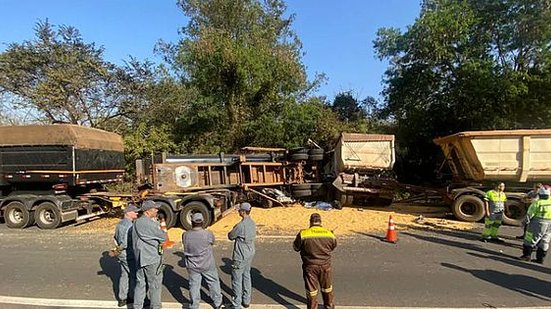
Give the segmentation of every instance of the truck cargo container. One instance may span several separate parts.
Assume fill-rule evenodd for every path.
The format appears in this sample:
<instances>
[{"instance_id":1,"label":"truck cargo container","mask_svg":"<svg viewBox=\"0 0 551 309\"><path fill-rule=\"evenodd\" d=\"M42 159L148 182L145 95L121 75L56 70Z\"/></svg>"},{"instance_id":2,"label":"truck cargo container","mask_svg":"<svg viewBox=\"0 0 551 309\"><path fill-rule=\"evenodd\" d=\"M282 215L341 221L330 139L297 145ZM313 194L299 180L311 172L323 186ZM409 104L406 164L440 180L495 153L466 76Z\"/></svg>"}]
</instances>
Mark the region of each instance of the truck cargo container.
<instances>
[{"instance_id":1,"label":"truck cargo container","mask_svg":"<svg viewBox=\"0 0 551 309\"><path fill-rule=\"evenodd\" d=\"M8 126L0 127L0 214L10 228L23 228L36 223L41 228L55 228L64 222L88 218L105 213L114 206L120 206L122 195L115 196L101 193L105 184L120 182L123 180L124 166L124 149L122 139L119 135L101 130L66 124L46 125Z\"/></svg>"}]
</instances>

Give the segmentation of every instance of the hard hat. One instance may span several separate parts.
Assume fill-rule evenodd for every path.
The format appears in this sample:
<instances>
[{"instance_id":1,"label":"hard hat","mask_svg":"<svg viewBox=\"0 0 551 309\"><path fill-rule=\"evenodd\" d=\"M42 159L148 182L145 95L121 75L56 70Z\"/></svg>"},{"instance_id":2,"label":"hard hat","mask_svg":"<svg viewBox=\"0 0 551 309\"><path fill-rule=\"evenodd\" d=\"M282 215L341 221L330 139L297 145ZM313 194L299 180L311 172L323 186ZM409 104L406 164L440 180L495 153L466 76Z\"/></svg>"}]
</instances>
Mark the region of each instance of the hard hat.
<instances>
[{"instance_id":1,"label":"hard hat","mask_svg":"<svg viewBox=\"0 0 551 309\"><path fill-rule=\"evenodd\" d=\"M545 187L541 187L538 191L538 195L547 195L547 196L551 195L551 191L547 188Z\"/></svg>"}]
</instances>

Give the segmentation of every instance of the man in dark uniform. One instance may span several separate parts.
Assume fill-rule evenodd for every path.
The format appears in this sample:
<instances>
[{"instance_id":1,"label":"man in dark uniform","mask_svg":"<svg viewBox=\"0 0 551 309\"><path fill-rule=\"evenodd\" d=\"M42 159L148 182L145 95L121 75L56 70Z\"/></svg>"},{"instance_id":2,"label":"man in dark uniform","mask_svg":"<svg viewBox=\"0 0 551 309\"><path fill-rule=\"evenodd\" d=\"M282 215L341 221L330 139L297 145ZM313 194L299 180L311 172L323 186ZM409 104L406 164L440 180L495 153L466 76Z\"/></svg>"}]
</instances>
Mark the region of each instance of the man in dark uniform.
<instances>
[{"instance_id":1,"label":"man in dark uniform","mask_svg":"<svg viewBox=\"0 0 551 309\"><path fill-rule=\"evenodd\" d=\"M124 217L116 227L114 238L119 254L117 257L121 268L121 274L119 282L118 305L119 307L123 307L128 303L132 303L135 281L135 263L134 254L132 248L132 231L133 221L137 219L139 210L136 206L129 204L124 210Z\"/></svg>"},{"instance_id":2,"label":"man in dark uniform","mask_svg":"<svg viewBox=\"0 0 551 309\"><path fill-rule=\"evenodd\" d=\"M317 309L317 303L318 287L320 287L325 308L330 309L334 309L334 297L332 283L331 254L337 245L336 238L332 231L326 229L321 226L321 216L317 213L313 213L310 217L310 228L301 230L297 236L293 244L294 250L300 252L302 261L303 277L305 284L307 303L307 309Z\"/></svg>"},{"instance_id":3,"label":"man in dark uniform","mask_svg":"<svg viewBox=\"0 0 551 309\"><path fill-rule=\"evenodd\" d=\"M151 200L147 200L142 203L141 211L143 211L143 215L135 221L132 231L132 239L137 271L136 278L136 286L134 296L134 309L142 309L146 293L146 285L149 290L150 300L150 309L156 309L161 308L162 272L163 270L162 257L162 244L166 239L165 233L161 230L159 222L156 219L158 210L160 205Z\"/></svg>"}]
</instances>

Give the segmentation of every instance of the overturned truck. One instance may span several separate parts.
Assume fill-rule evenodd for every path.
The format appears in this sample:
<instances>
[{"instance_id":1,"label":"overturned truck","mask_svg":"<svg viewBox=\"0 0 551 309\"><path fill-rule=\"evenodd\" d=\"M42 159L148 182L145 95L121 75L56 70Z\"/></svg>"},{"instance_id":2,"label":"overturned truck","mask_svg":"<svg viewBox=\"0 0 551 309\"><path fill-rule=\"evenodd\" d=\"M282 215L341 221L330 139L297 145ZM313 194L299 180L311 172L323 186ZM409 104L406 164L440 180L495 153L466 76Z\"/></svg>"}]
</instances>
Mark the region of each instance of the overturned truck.
<instances>
[{"instance_id":1,"label":"overturned truck","mask_svg":"<svg viewBox=\"0 0 551 309\"><path fill-rule=\"evenodd\" d=\"M151 186L151 194L159 196L174 196L178 201L175 207L162 207L161 211L170 227L179 221L186 230L191 227L191 213L202 212L206 226L217 220L228 212L234 204L241 200L255 201L263 207L286 204L298 199L337 200L336 207L366 200L375 203L389 205L392 201L394 187L388 185L395 182L392 172L394 161L394 136L390 135L358 134L342 133L334 150L327 152L313 144L311 148L301 147L292 149L276 148L246 147L236 154L217 154L182 155L160 154L136 162L136 174L139 184Z\"/></svg>"}]
</instances>

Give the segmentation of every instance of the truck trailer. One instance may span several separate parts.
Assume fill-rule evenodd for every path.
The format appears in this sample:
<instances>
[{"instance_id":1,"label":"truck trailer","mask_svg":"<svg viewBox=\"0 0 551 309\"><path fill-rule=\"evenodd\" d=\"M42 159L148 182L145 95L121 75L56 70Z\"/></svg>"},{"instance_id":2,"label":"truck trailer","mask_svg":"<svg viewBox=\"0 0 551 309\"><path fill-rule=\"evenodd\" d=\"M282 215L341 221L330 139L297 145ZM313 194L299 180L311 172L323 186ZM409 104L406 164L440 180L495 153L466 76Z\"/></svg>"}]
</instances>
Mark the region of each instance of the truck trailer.
<instances>
[{"instance_id":1,"label":"truck trailer","mask_svg":"<svg viewBox=\"0 0 551 309\"><path fill-rule=\"evenodd\" d=\"M434 142L441 147L453 176L453 181L449 188L447 196L450 202L453 214L460 220L474 222L479 221L485 216L484 209L484 196L486 191L492 189L497 183L505 182L507 199L504 216L504 223L515 225L521 225L529 205L523 200L524 195L537 183L551 184L551 129L540 129L538 130L513 130L473 131L461 132L451 135L435 139Z\"/></svg>"},{"instance_id":2,"label":"truck trailer","mask_svg":"<svg viewBox=\"0 0 551 309\"><path fill-rule=\"evenodd\" d=\"M101 130L65 124L45 125L7 126L0 127L0 214L10 228L23 228L36 223L40 228L51 229L58 227L63 222L85 219L104 214L114 207L119 207L124 196L109 194L103 189L104 185L123 181L124 165L124 148L122 139L119 135Z\"/></svg>"}]
</instances>

